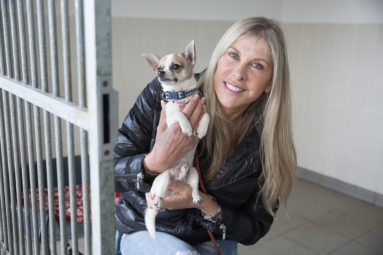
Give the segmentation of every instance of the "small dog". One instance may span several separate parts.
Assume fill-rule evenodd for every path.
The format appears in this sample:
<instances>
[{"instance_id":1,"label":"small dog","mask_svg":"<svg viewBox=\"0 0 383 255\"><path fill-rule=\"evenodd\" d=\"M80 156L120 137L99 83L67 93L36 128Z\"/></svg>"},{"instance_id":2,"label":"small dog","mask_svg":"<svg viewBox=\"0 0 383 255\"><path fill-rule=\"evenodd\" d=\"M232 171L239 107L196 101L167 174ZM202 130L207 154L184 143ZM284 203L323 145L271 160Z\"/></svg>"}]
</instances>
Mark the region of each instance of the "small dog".
<instances>
[{"instance_id":1,"label":"small dog","mask_svg":"<svg viewBox=\"0 0 383 255\"><path fill-rule=\"evenodd\" d=\"M207 113L203 115L195 132L194 133L191 125L186 117L181 110L186 103L194 96L199 96L198 89L199 85L193 73L193 68L196 62L195 45L193 39L186 47L183 53L170 54L160 58L152 54L143 54L143 56L149 63L152 68L156 71L163 90L162 96L163 100L167 101L166 108L166 122L168 127L178 122L183 133L188 136L195 135L200 139L206 135L210 119ZM192 189L193 204L199 205L202 201L199 194L198 187L199 178L197 170L193 166L193 162L196 146L169 169L157 176L153 183L150 191L154 199L154 204L158 209L147 209L145 215L145 223L151 237L155 239L155 218L161 206L161 199L172 194L167 188L169 178L190 185Z\"/></svg>"}]
</instances>

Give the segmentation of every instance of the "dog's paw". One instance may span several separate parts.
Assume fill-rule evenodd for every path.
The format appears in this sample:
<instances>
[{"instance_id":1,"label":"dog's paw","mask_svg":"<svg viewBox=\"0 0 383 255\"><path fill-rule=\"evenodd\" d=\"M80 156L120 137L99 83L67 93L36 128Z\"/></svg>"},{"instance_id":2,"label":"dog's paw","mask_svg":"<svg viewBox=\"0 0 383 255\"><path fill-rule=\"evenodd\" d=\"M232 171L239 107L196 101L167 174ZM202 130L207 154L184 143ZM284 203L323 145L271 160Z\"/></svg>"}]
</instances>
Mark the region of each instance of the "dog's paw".
<instances>
[{"instance_id":1,"label":"dog's paw","mask_svg":"<svg viewBox=\"0 0 383 255\"><path fill-rule=\"evenodd\" d=\"M185 134L187 136L192 136L193 134L193 129L191 125L187 119L181 119L179 122L181 130L182 130L183 134Z\"/></svg>"},{"instance_id":2,"label":"dog's paw","mask_svg":"<svg viewBox=\"0 0 383 255\"><path fill-rule=\"evenodd\" d=\"M183 130L182 128L182 133L183 131L184 135L191 137L189 136L193 136L193 132L192 128L188 129L190 128L184 128Z\"/></svg>"},{"instance_id":3,"label":"dog's paw","mask_svg":"<svg viewBox=\"0 0 383 255\"><path fill-rule=\"evenodd\" d=\"M155 200L153 203L153 204L157 209L161 209L161 202L158 198L158 200Z\"/></svg>"},{"instance_id":4,"label":"dog's paw","mask_svg":"<svg viewBox=\"0 0 383 255\"><path fill-rule=\"evenodd\" d=\"M202 203L202 199L200 198L196 199L193 199L193 204L198 206L199 205Z\"/></svg>"},{"instance_id":5,"label":"dog's paw","mask_svg":"<svg viewBox=\"0 0 383 255\"><path fill-rule=\"evenodd\" d=\"M184 132L184 136L185 135L190 137L193 136L193 132L191 131L189 132Z\"/></svg>"}]
</instances>

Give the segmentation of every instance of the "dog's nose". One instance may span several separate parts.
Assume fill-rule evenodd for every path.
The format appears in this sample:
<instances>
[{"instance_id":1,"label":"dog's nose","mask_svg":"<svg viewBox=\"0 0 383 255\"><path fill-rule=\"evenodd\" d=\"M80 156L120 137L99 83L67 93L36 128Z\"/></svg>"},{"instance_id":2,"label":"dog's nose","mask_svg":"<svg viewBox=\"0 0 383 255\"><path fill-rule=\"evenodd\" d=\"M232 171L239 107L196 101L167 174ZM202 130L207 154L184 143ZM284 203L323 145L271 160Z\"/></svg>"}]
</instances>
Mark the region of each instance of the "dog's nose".
<instances>
[{"instance_id":1,"label":"dog's nose","mask_svg":"<svg viewBox=\"0 0 383 255\"><path fill-rule=\"evenodd\" d=\"M160 77L165 75L165 71L161 70L158 70L158 76L160 76Z\"/></svg>"}]
</instances>

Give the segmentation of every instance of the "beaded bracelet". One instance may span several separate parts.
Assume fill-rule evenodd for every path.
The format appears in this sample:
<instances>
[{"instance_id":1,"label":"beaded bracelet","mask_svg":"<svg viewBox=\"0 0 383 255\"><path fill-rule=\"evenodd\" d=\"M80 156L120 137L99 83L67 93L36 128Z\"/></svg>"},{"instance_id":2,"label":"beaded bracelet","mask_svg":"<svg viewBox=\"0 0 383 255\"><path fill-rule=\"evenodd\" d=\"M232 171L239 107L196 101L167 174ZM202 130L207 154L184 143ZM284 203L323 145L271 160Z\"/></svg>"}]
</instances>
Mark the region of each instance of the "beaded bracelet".
<instances>
[{"instance_id":1,"label":"beaded bracelet","mask_svg":"<svg viewBox=\"0 0 383 255\"><path fill-rule=\"evenodd\" d=\"M201 210L203 218L206 220L213 222L217 221L221 215L222 214L222 210L220 206L218 204L218 208L216 212L212 215L208 215L206 214Z\"/></svg>"}]
</instances>

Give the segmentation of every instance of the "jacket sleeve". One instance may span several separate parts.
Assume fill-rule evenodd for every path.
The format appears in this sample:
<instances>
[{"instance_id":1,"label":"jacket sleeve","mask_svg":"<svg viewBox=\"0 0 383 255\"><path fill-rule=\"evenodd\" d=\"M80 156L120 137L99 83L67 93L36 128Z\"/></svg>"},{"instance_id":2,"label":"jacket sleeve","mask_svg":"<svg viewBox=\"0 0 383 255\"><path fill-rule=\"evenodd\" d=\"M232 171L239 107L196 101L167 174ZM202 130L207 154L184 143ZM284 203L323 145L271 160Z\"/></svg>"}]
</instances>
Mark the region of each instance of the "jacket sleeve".
<instances>
[{"instance_id":1,"label":"jacket sleeve","mask_svg":"<svg viewBox=\"0 0 383 255\"><path fill-rule=\"evenodd\" d=\"M159 93L160 89L157 79L154 79L143 91L138 97L134 105L126 117L121 127L118 132L118 140L114 150L115 179L116 191L121 192L134 189L135 191L137 188L143 192L148 191L149 185L143 182L143 171L142 166L144 157L150 151L151 141L153 139L153 127L156 126L154 117L156 109L160 103L157 94Z\"/></svg>"},{"instance_id":2,"label":"jacket sleeve","mask_svg":"<svg viewBox=\"0 0 383 255\"><path fill-rule=\"evenodd\" d=\"M226 239L234 240L239 242L245 245L251 245L255 243L266 234L269 230L274 220L274 217L268 213L264 206L261 198L258 198L258 194L256 191L250 198L247 204L243 208L239 209L235 209L224 206L221 206L222 210L222 222L226 227ZM273 209L275 214L278 208L278 203Z\"/></svg>"}]
</instances>

